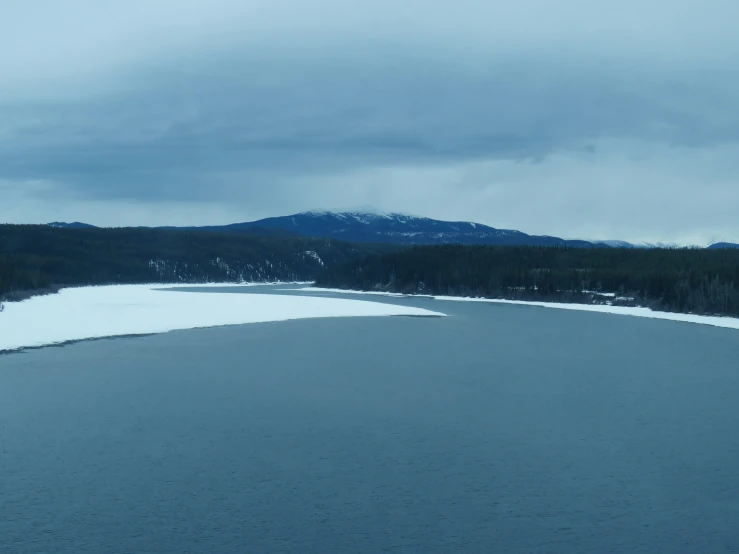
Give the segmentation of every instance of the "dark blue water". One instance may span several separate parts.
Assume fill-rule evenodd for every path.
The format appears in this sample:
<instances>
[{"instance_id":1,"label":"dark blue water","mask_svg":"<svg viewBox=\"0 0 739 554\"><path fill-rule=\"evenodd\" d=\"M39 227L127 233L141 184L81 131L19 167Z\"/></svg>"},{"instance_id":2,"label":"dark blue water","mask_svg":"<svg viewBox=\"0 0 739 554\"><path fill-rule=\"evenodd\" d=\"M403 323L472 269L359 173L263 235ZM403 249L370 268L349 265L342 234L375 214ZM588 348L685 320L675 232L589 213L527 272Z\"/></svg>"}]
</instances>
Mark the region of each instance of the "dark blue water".
<instances>
[{"instance_id":1,"label":"dark blue water","mask_svg":"<svg viewBox=\"0 0 739 554\"><path fill-rule=\"evenodd\" d=\"M517 306L451 303L420 299L376 299L434 308L452 314L447 318L374 318L311 320L178 332L143 338L96 341L0 357L0 552L5 553L422 553L642 553L699 554L739 552L739 332L681 323Z\"/></svg>"}]
</instances>

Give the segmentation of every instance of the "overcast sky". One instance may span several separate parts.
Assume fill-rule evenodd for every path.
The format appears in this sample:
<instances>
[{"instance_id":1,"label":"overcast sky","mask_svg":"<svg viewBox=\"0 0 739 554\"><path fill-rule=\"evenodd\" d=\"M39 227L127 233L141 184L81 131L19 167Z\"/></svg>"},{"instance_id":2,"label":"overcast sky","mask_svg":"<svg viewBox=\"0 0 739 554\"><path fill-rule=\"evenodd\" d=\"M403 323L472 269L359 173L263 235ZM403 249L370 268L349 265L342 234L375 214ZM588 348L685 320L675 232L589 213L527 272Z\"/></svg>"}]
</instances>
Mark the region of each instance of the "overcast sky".
<instances>
[{"instance_id":1,"label":"overcast sky","mask_svg":"<svg viewBox=\"0 0 739 554\"><path fill-rule=\"evenodd\" d=\"M515 0L496 2L488 0L126 0L6 0L0 4L0 222L84 221L102 226L230 223L314 209L352 209L370 207L567 237L701 243L739 239L739 4L736 0Z\"/></svg>"}]
</instances>

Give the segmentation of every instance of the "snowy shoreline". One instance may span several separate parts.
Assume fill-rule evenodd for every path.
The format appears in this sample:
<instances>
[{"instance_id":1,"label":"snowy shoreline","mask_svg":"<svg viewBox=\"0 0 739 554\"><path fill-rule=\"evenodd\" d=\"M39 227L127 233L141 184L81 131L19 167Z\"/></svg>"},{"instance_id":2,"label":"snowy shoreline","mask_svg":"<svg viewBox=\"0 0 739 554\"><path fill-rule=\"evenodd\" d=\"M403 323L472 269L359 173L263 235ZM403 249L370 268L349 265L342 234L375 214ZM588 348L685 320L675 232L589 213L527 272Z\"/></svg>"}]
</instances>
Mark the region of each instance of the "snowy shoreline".
<instances>
[{"instance_id":1,"label":"snowy shoreline","mask_svg":"<svg viewBox=\"0 0 739 554\"><path fill-rule=\"evenodd\" d=\"M631 307L613 306L604 304L600 305L530 301L449 296L437 295L410 295L397 293L338 289L309 287L283 290L323 293L336 293L393 297L424 298L431 298L436 300L466 302L476 302L510 304L579 311L593 312L673 321L698 324L739 330L739 318L699 315L656 311L643 307Z\"/></svg>"},{"instance_id":2,"label":"snowy shoreline","mask_svg":"<svg viewBox=\"0 0 739 554\"><path fill-rule=\"evenodd\" d=\"M0 353L93 339L155 334L178 330L309 318L397 316L442 316L446 314L421 309L357 300L264 294L197 293L172 289L184 288L260 286L264 283L233 284L207 283L197 284L118 285L66 288L55 294L33 297L23 301L5 303L5 309L0 315ZM266 283L292 285L306 283ZM170 295L161 293L170 290Z\"/></svg>"}]
</instances>

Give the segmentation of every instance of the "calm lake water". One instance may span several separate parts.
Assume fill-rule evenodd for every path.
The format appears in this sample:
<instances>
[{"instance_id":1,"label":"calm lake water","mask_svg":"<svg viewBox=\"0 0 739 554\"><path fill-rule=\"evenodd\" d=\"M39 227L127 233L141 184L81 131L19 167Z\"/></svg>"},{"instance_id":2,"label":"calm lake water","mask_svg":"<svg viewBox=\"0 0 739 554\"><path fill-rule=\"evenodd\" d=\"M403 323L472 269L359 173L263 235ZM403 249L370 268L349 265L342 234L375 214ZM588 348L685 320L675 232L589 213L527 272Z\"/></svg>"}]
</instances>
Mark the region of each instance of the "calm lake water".
<instances>
[{"instance_id":1,"label":"calm lake water","mask_svg":"<svg viewBox=\"0 0 739 554\"><path fill-rule=\"evenodd\" d=\"M673 322L518 306L367 297L369 301L406 303L449 313L447 318L371 318L308 320L178 332L141 338L105 340L0 356L0 552L7 553L437 553L640 553L699 554L739 552L739 331ZM266 293L266 289L224 289L233 293Z\"/></svg>"}]
</instances>

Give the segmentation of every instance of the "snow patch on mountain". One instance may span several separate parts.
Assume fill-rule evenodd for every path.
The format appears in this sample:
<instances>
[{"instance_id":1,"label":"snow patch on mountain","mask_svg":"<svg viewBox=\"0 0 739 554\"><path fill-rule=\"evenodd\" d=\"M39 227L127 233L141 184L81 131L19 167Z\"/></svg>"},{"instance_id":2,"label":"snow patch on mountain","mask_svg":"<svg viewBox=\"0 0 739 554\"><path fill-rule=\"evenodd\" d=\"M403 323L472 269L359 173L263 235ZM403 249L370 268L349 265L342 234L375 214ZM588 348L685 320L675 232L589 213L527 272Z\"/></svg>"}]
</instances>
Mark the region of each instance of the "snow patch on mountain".
<instances>
[{"instance_id":1,"label":"snow patch on mountain","mask_svg":"<svg viewBox=\"0 0 739 554\"><path fill-rule=\"evenodd\" d=\"M72 223L64 222L53 222L46 225L52 227L64 229L82 229L95 228L95 226L89 224L78 222L70 222Z\"/></svg>"},{"instance_id":2,"label":"snow patch on mountain","mask_svg":"<svg viewBox=\"0 0 739 554\"><path fill-rule=\"evenodd\" d=\"M283 228L287 225L299 233L308 236L325 237L358 242L389 242L401 244L510 244L563 245L568 242L556 237L536 237L514 230L498 229L474 222L458 221L441 221L405 213L372 211L350 211L310 210L290 216L271 218L242 225ZM572 243L573 246L587 246L580 240L581 244Z\"/></svg>"}]
</instances>

